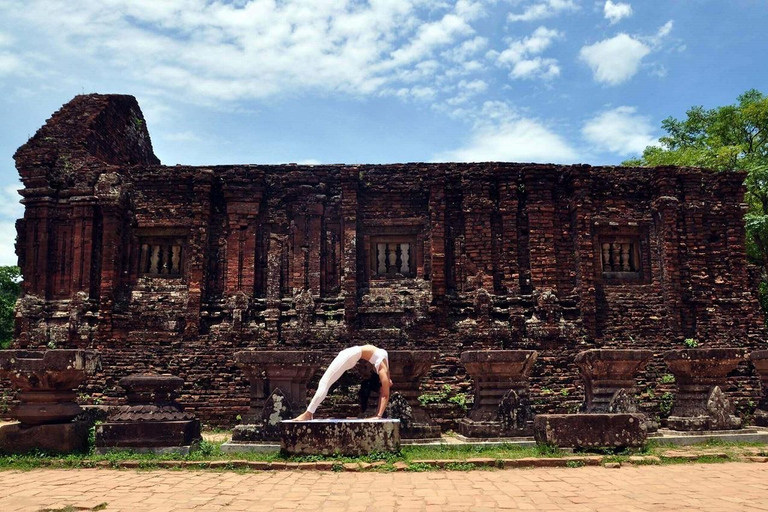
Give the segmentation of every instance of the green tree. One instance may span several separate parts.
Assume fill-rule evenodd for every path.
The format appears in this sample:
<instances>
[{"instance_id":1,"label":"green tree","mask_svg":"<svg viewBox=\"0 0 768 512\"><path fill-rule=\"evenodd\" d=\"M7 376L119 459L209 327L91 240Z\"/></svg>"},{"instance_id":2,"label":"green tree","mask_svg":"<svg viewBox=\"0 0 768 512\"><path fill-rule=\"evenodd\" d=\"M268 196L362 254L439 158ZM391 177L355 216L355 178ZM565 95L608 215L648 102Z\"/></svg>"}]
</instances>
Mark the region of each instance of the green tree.
<instances>
[{"instance_id":1,"label":"green tree","mask_svg":"<svg viewBox=\"0 0 768 512\"><path fill-rule=\"evenodd\" d=\"M19 266L0 266L0 348L6 348L11 343L14 330L14 309L15 303L21 293L21 278Z\"/></svg>"},{"instance_id":2,"label":"green tree","mask_svg":"<svg viewBox=\"0 0 768 512\"><path fill-rule=\"evenodd\" d=\"M624 165L657 166L673 165L709 168L718 171L743 170L749 172L745 182L747 191L745 199L749 207L745 220L747 235L747 253L751 261L762 266L763 280L761 295L768 294L768 97L753 89L739 96L736 104L707 110L700 106L689 109L684 120L669 117L661 123L667 134L659 139L659 145L647 147L641 158L624 162ZM768 305L768 295L761 297L761 303Z\"/></svg>"}]
</instances>

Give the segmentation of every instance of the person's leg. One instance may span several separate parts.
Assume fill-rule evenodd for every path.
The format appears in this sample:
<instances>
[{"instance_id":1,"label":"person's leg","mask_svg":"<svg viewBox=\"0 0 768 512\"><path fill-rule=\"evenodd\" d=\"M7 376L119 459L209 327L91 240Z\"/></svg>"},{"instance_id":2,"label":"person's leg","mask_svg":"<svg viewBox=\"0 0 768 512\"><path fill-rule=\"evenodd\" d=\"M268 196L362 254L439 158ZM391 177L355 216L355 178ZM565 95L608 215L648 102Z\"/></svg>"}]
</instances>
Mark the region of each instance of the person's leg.
<instances>
[{"instance_id":1,"label":"person's leg","mask_svg":"<svg viewBox=\"0 0 768 512\"><path fill-rule=\"evenodd\" d=\"M361 357L361 351L359 347L350 347L340 352L331 363L319 382L317 390L306 411L295 419L299 421L312 419L317 408L327 395L330 388L341 376L346 371L354 367Z\"/></svg>"}]
</instances>

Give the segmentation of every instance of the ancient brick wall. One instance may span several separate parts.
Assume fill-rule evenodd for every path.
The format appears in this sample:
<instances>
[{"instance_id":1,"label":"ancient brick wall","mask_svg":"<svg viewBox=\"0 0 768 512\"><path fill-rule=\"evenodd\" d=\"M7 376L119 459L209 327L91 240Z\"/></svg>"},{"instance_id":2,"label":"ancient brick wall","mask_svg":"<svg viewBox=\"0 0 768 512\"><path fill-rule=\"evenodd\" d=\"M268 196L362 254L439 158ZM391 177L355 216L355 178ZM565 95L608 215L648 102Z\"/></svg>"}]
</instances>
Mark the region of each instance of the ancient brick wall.
<instances>
[{"instance_id":1,"label":"ancient brick wall","mask_svg":"<svg viewBox=\"0 0 768 512\"><path fill-rule=\"evenodd\" d=\"M438 349L443 356L424 383L425 393L447 383L467 392L472 388L457 356L468 348L527 348L541 351L532 379L535 411L572 411L582 400L573 355L591 347L650 347L658 355L641 380L645 408L653 412L663 391L661 353L693 337L704 346L755 346L765 338L763 320L749 282L744 246L742 174L688 169L534 165L512 163L279 166L162 167L153 153L140 108L131 96L80 95L60 110L15 156L24 189L25 216L18 223L17 249L26 284L18 308L16 346L92 347L103 351L104 369L84 391L112 402L121 395L115 382L129 373L150 368L185 378L183 402L209 424L232 425L248 406L248 385L232 360L235 352L244 348L319 349L331 356L344 346L371 342L389 349ZM746 364L734 373L729 390L744 404L757 393L757 382ZM351 392L326 411L338 414L354 413L355 377L347 376L340 385Z\"/></svg>"}]
</instances>

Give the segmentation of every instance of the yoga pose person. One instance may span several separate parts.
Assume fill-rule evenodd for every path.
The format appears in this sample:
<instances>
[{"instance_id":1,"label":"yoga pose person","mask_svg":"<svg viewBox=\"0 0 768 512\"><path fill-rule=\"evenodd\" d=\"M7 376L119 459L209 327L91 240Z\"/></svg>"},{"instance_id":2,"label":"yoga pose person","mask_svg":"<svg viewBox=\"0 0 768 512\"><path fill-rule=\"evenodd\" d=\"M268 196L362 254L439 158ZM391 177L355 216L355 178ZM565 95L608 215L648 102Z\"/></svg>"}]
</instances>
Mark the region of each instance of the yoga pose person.
<instances>
[{"instance_id":1,"label":"yoga pose person","mask_svg":"<svg viewBox=\"0 0 768 512\"><path fill-rule=\"evenodd\" d=\"M330 388L341 376L344 372L354 367L360 359L364 359L372 364L381 382L377 412L373 419L381 418L385 411L389 398L389 391L392 384L390 377L388 354L385 350L371 345L364 345L347 348L341 351L331 363L319 382L318 388L306 411L294 419L294 421L304 421L313 419L316 409L325 398Z\"/></svg>"}]
</instances>

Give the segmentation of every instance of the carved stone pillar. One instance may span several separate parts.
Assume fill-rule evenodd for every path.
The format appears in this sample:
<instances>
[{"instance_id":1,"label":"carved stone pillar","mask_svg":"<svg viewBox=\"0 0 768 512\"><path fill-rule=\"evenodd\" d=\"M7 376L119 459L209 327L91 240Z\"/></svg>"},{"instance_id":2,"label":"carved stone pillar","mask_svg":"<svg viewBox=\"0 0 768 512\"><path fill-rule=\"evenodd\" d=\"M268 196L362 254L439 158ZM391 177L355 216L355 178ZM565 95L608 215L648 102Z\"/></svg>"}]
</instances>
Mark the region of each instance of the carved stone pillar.
<instances>
[{"instance_id":1,"label":"carved stone pillar","mask_svg":"<svg viewBox=\"0 0 768 512\"><path fill-rule=\"evenodd\" d=\"M713 348L711 349L686 349L667 352L664 358L668 367L675 378L678 389L672 410L667 422L669 428L675 430L692 431L737 429L741 427L741 420L733 415L733 406L720 388L726 381L726 376L746 358L745 350L729 348Z\"/></svg>"},{"instance_id":2,"label":"carved stone pillar","mask_svg":"<svg viewBox=\"0 0 768 512\"><path fill-rule=\"evenodd\" d=\"M634 398L635 388L635 380L638 374L645 366L653 355L653 351L647 350L594 349L581 352L576 356L575 361L585 386L585 413L637 413L637 405Z\"/></svg>"},{"instance_id":3,"label":"carved stone pillar","mask_svg":"<svg viewBox=\"0 0 768 512\"><path fill-rule=\"evenodd\" d=\"M475 383L475 404L467 417L459 422L459 432L466 437L508 437L530 435L532 426L532 417L529 400L529 377L538 355L537 351L517 350L492 350L488 351L466 351L461 354L461 362Z\"/></svg>"},{"instance_id":4,"label":"carved stone pillar","mask_svg":"<svg viewBox=\"0 0 768 512\"><path fill-rule=\"evenodd\" d=\"M19 404L10 410L10 415L21 423L0 427L0 452L13 453L23 453L36 449L45 451L68 452L83 450L87 447L88 424L71 421L83 411L76 401L77 397L75 389L85 381L87 375L100 369L100 356L96 351L74 350L52 350L41 352L14 350L0 351L0 378L9 379L14 387L20 389Z\"/></svg>"},{"instance_id":5,"label":"carved stone pillar","mask_svg":"<svg viewBox=\"0 0 768 512\"><path fill-rule=\"evenodd\" d=\"M171 453L188 454L193 447L202 440L200 432L200 422L184 410L176 401L178 394L184 383L183 379L169 375L148 373L128 376L119 381L119 385L126 390L128 405L117 407L110 414L107 422L96 426L95 437L95 445L97 453L105 453L111 450L131 449L143 453Z\"/></svg>"},{"instance_id":6,"label":"carved stone pillar","mask_svg":"<svg viewBox=\"0 0 768 512\"><path fill-rule=\"evenodd\" d=\"M762 396L754 415L755 419L755 424L761 426L768 426L768 350L759 350L751 353L750 358L761 381L762 392Z\"/></svg>"},{"instance_id":7,"label":"carved stone pillar","mask_svg":"<svg viewBox=\"0 0 768 512\"><path fill-rule=\"evenodd\" d=\"M421 380L426 376L432 365L439 359L439 352L418 350L396 350L389 351L390 373L393 382L391 393L399 393L406 402L410 411L404 411L405 407L397 407L391 398L390 417L401 420L400 429L401 437L408 439L439 438L441 432L438 426L432 425L432 421L428 413L424 410L419 401Z\"/></svg>"},{"instance_id":8,"label":"carved stone pillar","mask_svg":"<svg viewBox=\"0 0 768 512\"><path fill-rule=\"evenodd\" d=\"M322 353L317 351L254 351L235 352L235 363L242 368L250 382L250 409L242 424L235 428L232 439L236 443L278 440L280 435L279 422L296 416L305 410L308 402L307 385L322 364Z\"/></svg>"}]
</instances>

